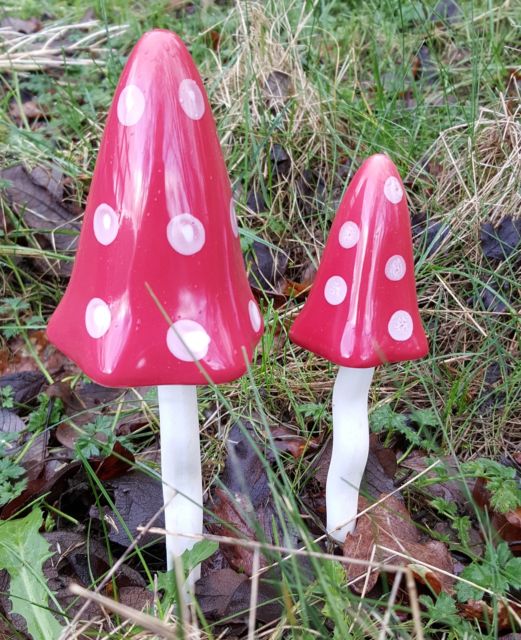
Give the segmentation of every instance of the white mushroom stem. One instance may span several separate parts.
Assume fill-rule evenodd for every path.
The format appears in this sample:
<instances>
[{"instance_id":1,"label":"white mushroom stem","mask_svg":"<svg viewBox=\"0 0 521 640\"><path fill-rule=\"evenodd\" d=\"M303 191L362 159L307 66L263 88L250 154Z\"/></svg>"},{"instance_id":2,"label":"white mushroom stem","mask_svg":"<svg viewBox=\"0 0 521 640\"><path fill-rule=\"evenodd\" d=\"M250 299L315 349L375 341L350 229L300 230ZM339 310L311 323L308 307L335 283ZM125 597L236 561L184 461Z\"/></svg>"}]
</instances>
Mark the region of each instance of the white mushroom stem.
<instances>
[{"instance_id":1,"label":"white mushroom stem","mask_svg":"<svg viewBox=\"0 0 521 640\"><path fill-rule=\"evenodd\" d=\"M165 385L158 387L161 443L161 462L165 519L167 562L167 570L174 569L175 557L180 557L184 551L193 547L197 539L185 537L181 534L190 534L201 535L203 529L202 484L199 425L198 418L196 386ZM186 586L190 590L201 575L199 565L189 575Z\"/></svg>"},{"instance_id":2,"label":"white mushroom stem","mask_svg":"<svg viewBox=\"0 0 521 640\"><path fill-rule=\"evenodd\" d=\"M338 542L343 543L347 534L354 530L358 504L359 488L366 465L369 451L368 400L368 394L375 368L355 369L340 366L333 390L333 447L326 488L327 531Z\"/></svg>"}]
</instances>

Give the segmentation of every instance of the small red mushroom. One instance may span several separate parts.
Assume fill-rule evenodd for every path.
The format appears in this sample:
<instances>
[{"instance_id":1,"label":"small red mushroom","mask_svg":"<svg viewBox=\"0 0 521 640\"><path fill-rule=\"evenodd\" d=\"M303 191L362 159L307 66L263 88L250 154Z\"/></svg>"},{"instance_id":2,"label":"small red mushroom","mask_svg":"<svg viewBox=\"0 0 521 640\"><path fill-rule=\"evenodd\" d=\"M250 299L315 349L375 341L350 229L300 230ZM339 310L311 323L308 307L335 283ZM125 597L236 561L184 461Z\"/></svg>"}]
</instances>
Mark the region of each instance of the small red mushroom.
<instances>
[{"instance_id":1,"label":"small red mushroom","mask_svg":"<svg viewBox=\"0 0 521 640\"><path fill-rule=\"evenodd\" d=\"M50 340L79 365L95 382L112 387L159 385L162 466L167 530L175 533L202 534L202 496L196 390L194 385L227 382L242 376L263 330L262 318L247 281L231 189L212 114L200 76L183 42L172 32L156 30L144 35L134 48L123 71L107 119L89 195L73 272L65 294L46 329ZM168 567L172 568L173 558L195 544L196 539L167 536Z\"/></svg>"},{"instance_id":2,"label":"small red mushroom","mask_svg":"<svg viewBox=\"0 0 521 640\"><path fill-rule=\"evenodd\" d=\"M359 487L367 460L369 441L367 410L367 399L375 365L423 358L428 352L428 344L418 312L410 222L404 189L396 167L386 155L378 154L366 160L351 182L337 212L310 295L290 331L291 341L340 366L333 392L333 450L326 488L327 528L331 535L340 542L353 530L357 509Z\"/></svg>"}]
</instances>

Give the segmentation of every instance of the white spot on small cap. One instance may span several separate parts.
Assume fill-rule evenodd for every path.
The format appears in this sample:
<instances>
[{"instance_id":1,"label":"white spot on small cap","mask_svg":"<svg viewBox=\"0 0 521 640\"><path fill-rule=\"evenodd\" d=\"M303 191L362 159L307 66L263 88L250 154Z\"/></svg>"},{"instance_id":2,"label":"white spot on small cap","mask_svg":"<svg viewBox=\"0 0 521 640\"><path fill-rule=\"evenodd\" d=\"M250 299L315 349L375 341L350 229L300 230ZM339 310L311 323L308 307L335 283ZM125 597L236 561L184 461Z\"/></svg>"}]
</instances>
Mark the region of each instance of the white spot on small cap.
<instances>
[{"instance_id":1,"label":"white spot on small cap","mask_svg":"<svg viewBox=\"0 0 521 640\"><path fill-rule=\"evenodd\" d=\"M254 331L257 332L261 329L261 317L259 309L256 303L252 300L250 300L248 306L249 315L251 324Z\"/></svg>"},{"instance_id":2,"label":"white spot on small cap","mask_svg":"<svg viewBox=\"0 0 521 640\"><path fill-rule=\"evenodd\" d=\"M233 201L233 197L230 202L230 220L232 231L235 237L239 237L239 231L236 213L234 199Z\"/></svg>"},{"instance_id":3,"label":"white spot on small cap","mask_svg":"<svg viewBox=\"0 0 521 640\"><path fill-rule=\"evenodd\" d=\"M177 320L168 330L167 335L167 345L170 352L181 361L190 362L204 358L207 354L211 340L209 335L201 325L195 321L188 319Z\"/></svg>"},{"instance_id":4,"label":"white spot on small cap","mask_svg":"<svg viewBox=\"0 0 521 640\"><path fill-rule=\"evenodd\" d=\"M93 228L96 239L101 244L106 246L112 243L117 236L119 229L119 223L118 216L114 210L107 203L101 203L96 209L93 220Z\"/></svg>"},{"instance_id":5,"label":"white spot on small cap","mask_svg":"<svg viewBox=\"0 0 521 640\"><path fill-rule=\"evenodd\" d=\"M401 280L404 276L406 272L406 264L405 260L402 256L397 254L388 259L385 266L385 274L388 279L392 281L397 281Z\"/></svg>"},{"instance_id":6,"label":"white spot on small cap","mask_svg":"<svg viewBox=\"0 0 521 640\"><path fill-rule=\"evenodd\" d=\"M347 294L347 285L345 281L341 276L336 275L330 277L327 281L324 290L324 295L327 302L332 305L339 305L344 301Z\"/></svg>"},{"instance_id":7,"label":"white spot on small cap","mask_svg":"<svg viewBox=\"0 0 521 640\"><path fill-rule=\"evenodd\" d=\"M398 204L402 200L403 196L403 190L398 179L393 176L391 176L386 179L384 186L384 195L390 202L394 204Z\"/></svg>"},{"instance_id":8,"label":"white spot on small cap","mask_svg":"<svg viewBox=\"0 0 521 640\"><path fill-rule=\"evenodd\" d=\"M92 298L86 307L85 316L85 324L88 334L93 338L97 339L102 337L106 334L110 327L111 321L111 312L107 303L99 298Z\"/></svg>"},{"instance_id":9,"label":"white spot on small cap","mask_svg":"<svg viewBox=\"0 0 521 640\"><path fill-rule=\"evenodd\" d=\"M413 330L413 322L409 313L404 310L399 310L394 312L389 321L388 328L389 335L396 341L406 341L412 336Z\"/></svg>"},{"instance_id":10,"label":"white spot on small cap","mask_svg":"<svg viewBox=\"0 0 521 640\"><path fill-rule=\"evenodd\" d=\"M342 247L348 249L354 247L358 243L360 236L360 230L357 224L351 221L346 221L341 227L339 233L339 242Z\"/></svg>"},{"instance_id":11,"label":"white spot on small cap","mask_svg":"<svg viewBox=\"0 0 521 640\"><path fill-rule=\"evenodd\" d=\"M125 126L131 126L136 124L141 118L144 112L145 106L145 99L141 89L135 85L130 84L122 90L118 99L117 108L118 121Z\"/></svg>"},{"instance_id":12,"label":"white spot on small cap","mask_svg":"<svg viewBox=\"0 0 521 640\"><path fill-rule=\"evenodd\" d=\"M204 97L197 83L191 79L183 79L179 86L179 99L182 109L188 117L194 120L199 120L204 115L205 109L205 104Z\"/></svg>"},{"instance_id":13,"label":"white spot on small cap","mask_svg":"<svg viewBox=\"0 0 521 640\"><path fill-rule=\"evenodd\" d=\"M168 242L174 250L183 255L192 255L201 250L205 242L205 230L203 224L196 218L190 214L185 213L173 217L167 225L167 234Z\"/></svg>"}]
</instances>

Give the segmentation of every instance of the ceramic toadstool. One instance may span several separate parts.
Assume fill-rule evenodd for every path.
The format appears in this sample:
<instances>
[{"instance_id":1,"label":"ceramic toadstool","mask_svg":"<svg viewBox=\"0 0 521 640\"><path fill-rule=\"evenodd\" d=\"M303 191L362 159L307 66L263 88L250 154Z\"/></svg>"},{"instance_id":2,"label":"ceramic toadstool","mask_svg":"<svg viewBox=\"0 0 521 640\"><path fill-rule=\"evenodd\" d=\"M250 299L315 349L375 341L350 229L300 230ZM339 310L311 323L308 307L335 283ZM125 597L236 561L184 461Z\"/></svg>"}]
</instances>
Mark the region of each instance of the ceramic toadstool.
<instances>
[{"instance_id":1,"label":"ceramic toadstool","mask_svg":"<svg viewBox=\"0 0 521 640\"><path fill-rule=\"evenodd\" d=\"M333 448L326 488L327 530L335 540L343 542L347 534L354 529L360 484L368 457L369 439L367 408L368 394L375 367L381 364L418 359L428 354L428 345L418 312L409 214L402 182L395 166L387 156L379 154L366 160L349 185L336 215L310 295L289 332L293 342L340 366L333 390Z\"/></svg>"},{"instance_id":2,"label":"ceramic toadstool","mask_svg":"<svg viewBox=\"0 0 521 640\"><path fill-rule=\"evenodd\" d=\"M183 42L173 33L157 29L144 35L134 48L123 71L107 119L87 203L73 272L64 296L47 325L48 338L98 384L115 387L158 385L162 469L166 530L174 533L201 534L203 517L200 451L196 385L224 383L242 376L263 329L262 318L247 281L230 185L212 114L200 76ZM195 543L195 539L167 534L167 565ZM171 319L170 327L163 314Z\"/></svg>"}]
</instances>

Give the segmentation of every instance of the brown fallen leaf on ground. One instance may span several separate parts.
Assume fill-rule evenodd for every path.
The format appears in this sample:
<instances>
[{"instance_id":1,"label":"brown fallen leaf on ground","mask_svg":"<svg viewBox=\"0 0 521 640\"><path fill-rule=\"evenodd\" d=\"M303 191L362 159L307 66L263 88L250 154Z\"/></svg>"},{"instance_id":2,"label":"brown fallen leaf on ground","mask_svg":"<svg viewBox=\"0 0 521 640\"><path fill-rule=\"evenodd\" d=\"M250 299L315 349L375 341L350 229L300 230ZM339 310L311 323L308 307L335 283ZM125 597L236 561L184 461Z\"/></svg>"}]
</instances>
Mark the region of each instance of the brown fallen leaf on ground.
<instances>
[{"instance_id":1,"label":"brown fallen leaf on ground","mask_svg":"<svg viewBox=\"0 0 521 640\"><path fill-rule=\"evenodd\" d=\"M283 71L277 70L273 70L266 79L263 88L263 92L269 107L274 111L279 111L283 108L289 97L291 97L294 93L293 79L290 75Z\"/></svg>"},{"instance_id":2,"label":"brown fallen leaf on ground","mask_svg":"<svg viewBox=\"0 0 521 640\"><path fill-rule=\"evenodd\" d=\"M494 510L490 503L491 494L486 487L486 480L480 477L476 482L473 491L473 498L480 507L487 510L489 514L491 523L502 539L509 543L509 547L512 553L517 556L521 555L521 506L515 509L506 513L500 513Z\"/></svg>"},{"instance_id":3,"label":"brown fallen leaf on ground","mask_svg":"<svg viewBox=\"0 0 521 640\"><path fill-rule=\"evenodd\" d=\"M36 365L34 357L34 352L47 371L53 374L62 369L71 372L77 372L75 365L63 354L54 347L48 340L44 330L30 330L25 334L31 345L31 349L29 349L25 339L20 335L10 339L7 345L0 350L0 374L4 373L12 376L9 382L13 387L17 385L17 377L23 373L31 372L36 381L37 377L35 370ZM21 384L25 384L28 379L22 379Z\"/></svg>"},{"instance_id":4,"label":"brown fallen leaf on ground","mask_svg":"<svg viewBox=\"0 0 521 640\"><path fill-rule=\"evenodd\" d=\"M254 241L250 249L245 256L246 265L249 271L249 279L250 285L258 290L262 293L272 296L280 295L279 288L279 284L286 272L288 261L288 257L283 251L267 245L258 241Z\"/></svg>"},{"instance_id":5,"label":"brown fallen leaf on ground","mask_svg":"<svg viewBox=\"0 0 521 640\"><path fill-rule=\"evenodd\" d=\"M9 107L9 116L18 126L22 126L25 119L29 121L41 119L45 114L45 112L35 99L31 98L32 99L23 100L22 102L12 101Z\"/></svg>"},{"instance_id":6,"label":"brown fallen leaf on ground","mask_svg":"<svg viewBox=\"0 0 521 640\"><path fill-rule=\"evenodd\" d=\"M220 482L225 488L215 489L213 496L213 503L211 508L215 519L207 526L213 534L240 539L257 540L273 543L273 528L278 526L278 520L273 502L273 495L264 466L244 432L239 426L235 425L230 432L228 442L228 457ZM221 551L231 567L251 577L252 572L253 558L253 550L240 545L222 545ZM269 563L265 557L260 556L260 566L265 567ZM255 440L254 428L244 425L250 435Z\"/></svg>"},{"instance_id":7,"label":"brown fallen leaf on ground","mask_svg":"<svg viewBox=\"0 0 521 640\"><path fill-rule=\"evenodd\" d=\"M251 597L251 582L246 575L234 571L228 567L220 570L210 573L199 580L196 586L196 593L199 606L206 617L219 620L226 618L239 618L248 619ZM259 582L256 609L256 620L266 623L281 619L282 607L277 597L277 591L269 581L261 578Z\"/></svg>"},{"instance_id":8,"label":"brown fallen leaf on ground","mask_svg":"<svg viewBox=\"0 0 521 640\"><path fill-rule=\"evenodd\" d=\"M106 481L115 479L123 475L131 470L135 462L134 454L126 448L118 441L116 441L110 454L106 457L93 459L91 462L94 472L101 481Z\"/></svg>"},{"instance_id":9,"label":"brown fallen leaf on ground","mask_svg":"<svg viewBox=\"0 0 521 640\"><path fill-rule=\"evenodd\" d=\"M111 541L121 545L127 547L140 532L140 528L152 524L156 527L164 527L164 516L161 510L163 505L161 480L140 471L133 471L106 482L106 488L113 495L117 514L107 507L102 512L94 504L90 510L90 517L100 520L104 519L108 524L108 536ZM143 545L160 541L158 535L146 533L141 539ZM122 524L120 519L123 520L132 538L130 538Z\"/></svg>"},{"instance_id":10,"label":"brown fallen leaf on ground","mask_svg":"<svg viewBox=\"0 0 521 640\"><path fill-rule=\"evenodd\" d=\"M7 456L11 458L16 459L18 464L22 465L26 471L25 478L28 480L33 480L38 477L43 469L45 460L48 436L49 435L47 430L35 436L27 429L23 420L12 411L6 409L0 408L0 438L2 434L17 435L16 439L12 440L6 448Z\"/></svg>"},{"instance_id":11,"label":"brown fallen leaf on ground","mask_svg":"<svg viewBox=\"0 0 521 640\"><path fill-rule=\"evenodd\" d=\"M10 387L12 396L15 403L20 404L24 404L35 398L41 390L46 381L44 375L39 371L18 371L15 373L9 373L0 377L0 389ZM3 368L0 365L0 370Z\"/></svg>"},{"instance_id":12,"label":"brown fallen leaf on ground","mask_svg":"<svg viewBox=\"0 0 521 640\"><path fill-rule=\"evenodd\" d=\"M473 514L474 510L470 499L472 486L471 482L466 484L465 480L460 478L459 463L454 457L448 456L437 458L440 464L423 476L422 482L429 480L425 490L432 497L438 497L450 502L454 503L465 513ZM419 473L424 471L433 463L433 459L426 456L416 455L411 455L406 460L401 463L401 467L409 469ZM440 479L440 472L442 469L446 474L446 479Z\"/></svg>"},{"instance_id":13,"label":"brown fallen leaf on ground","mask_svg":"<svg viewBox=\"0 0 521 640\"><path fill-rule=\"evenodd\" d=\"M317 268L313 263L309 262L298 269L298 273L295 280L285 278L280 287L281 293L287 297L293 297L302 299L307 296L312 286L316 276Z\"/></svg>"},{"instance_id":14,"label":"brown fallen leaf on ground","mask_svg":"<svg viewBox=\"0 0 521 640\"><path fill-rule=\"evenodd\" d=\"M18 433L22 432L25 428L25 424L21 418L12 411L8 410L9 409L0 408L0 433L6 433L11 434Z\"/></svg>"},{"instance_id":15,"label":"brown fallen leaf on ground","mask_svg":"<svg viewBox=\"0 0 521 640\"><path fill-rule=\"evenodd\" d=\"M42 23L37 17L32 17L27 20L14 17L5 17L0 22L0 28L12 33L3 33L4 37L7 38L14 33L30 34L39 31L42 27Z\"/></svg>"},{"instance_id":16,"label":"brown fallen leaf on ground","mask_svg":"<svg viewBox=\"0 0 521 640\"><path fill-rule=\"evenodd\" d=\"M23 165L19 164L0 170L0 178L7 183L3 190L11 206L21 217L27 227L37 233L43 247L68 255L72 255L76 249L80 226L79 221L74 218L79 214L70 207L65 207L60 198L56 197L55 184L56 180L49 180L46 186L42 186L42 171L53 174L54 168L38 167L29 172ZM70 275L72 268L72 262L59 260L53 266L60 275ZM38 259L34 263L44 269L49 269L49 262ZM60 181L64 179L62 175Z\"/></svg>"},{"instance_id":17,"label":"brown fallen leaf on ground","mask_svg":"<svg viewBox=\"0 0 521 640\"><path fill-rule=\"evenodd\" d=\"M69 481L75 477L81 466L80 461L69 462L65 464L58 460L51 459L45 463L43 470L37 478L29 481L26 488L21 495L10 502L0 510L0 519L6 519L11 518L39 496L45 493L48 504L60 504L64 495L69 489Z\"/></svg>"},{"instance_id":18,"label":"brown fallen leaf on ground","mask_svg":"<svg viewBox=\"0 0 521 640\"><path fill-rule=\"evenodd\" d=\"M343 552L345 557L369 561L372 557L375 562L388 562L395 565L410 566L419 582L427 583L437 594L441 591L451 592L454 581L453 577L424 566L431 565L449 574L453 573L453 561L444 543L431 540L423 541L404 504L394 496L388 496L383 502L358 518L354 533L347 536ZM370 591L376 584L380 574L380 570L372 570L366 581L367 568L353 564L346 564L347 574L354 590L359 593L365 590ZM361 496L359 502L359 512L369 508L369 502ZM395 551L411 558L407 559L393 553Z\"/></svg>"},{"instance_id":19,"label":"brown fallen leaf on ground","mask_svg":"<svg viewBox=\"0 0 521 640\"><path fill-rule=\"evenodd\" d=\"M494 604L494 608L484 601L469 600L467 603L458 605L460 612L463 617L470 620L478 620L490 624L493 620L497 620L498 627L502 630L506 630L511 628L514 621L513 616L513 612L517 617L521 616L521 605L510 602L508 606L503 602L499 600Z\"/></svg>"},{"instance_id":20,"label":"brown fallen leaf on ground","mask_svg":"<svg viewBox=\"0 0 521 640\"><path fill-rule=\"evenodd\" d=\"M215 572L211 573L200 580L196 587L196 593L198 597L198 601L206 615L210 615L219 619L224 616L229 614L230 605L233 599L244 599L244 608L247 609L248 605L248 600L241 598L240 590L244 589L245 583L249 582L248 577L244 574L238 573L229 568L225 568Z\"/></svg>"},{"instance_id":21,"label":"brown fallen leaf on ground","mask_svg":"<svg viewBox=\"0 0 521 640\"><path fill-rule=\"evenodd\" d=\"M61 399L65 407L67 415L74 416L76 420L80 417L75 415L75 413L85 412L86 409L93 409L114 403L114 408L117 408L117 400L126 392L122 389L105 387L92 382L81 382L72 389L68 382L60 381L46 388L46 392L49 397L56 397ZM88 419L92 419L92 415L88 415Z\"/></svg>"},{"instance_id":22,"label":"brown fallen leaf on ground","mask_svg":"<svg viewBox=\"0 0 521 640\"><path fill-rule=\"evenodd\" d=\"M310 439L300 435L293 429L282 426L273 428L270 430L276 447L279 451L288 453L297 459L302 457L307 450L315 450L318 446L316 439Z\"/></svg>"},{"instance_id":23,"label":"brown fallen leaf on ground","mask_svg":"<svg viewBox=\"0 0 521 640\"><path fill-rule=\"evenodd\" d=\"M271 543L270 525L273 514L264 510L258 511L253 509L247 497L242 494L236 494L232 495L220 489L216 489L213 498L213 505L212 510L218 520L208 526L215 535L225 536L238 539L256 540L258 536L251 521L257 520L267 536L267 541ZM251 577L253 569L253 550L249 548L238 544L236 545L225 545L221 551L231 566ZM265 557L261 555L259 564L260 568L267 566L268 562Z\"/></svg>"}]
</instances>

